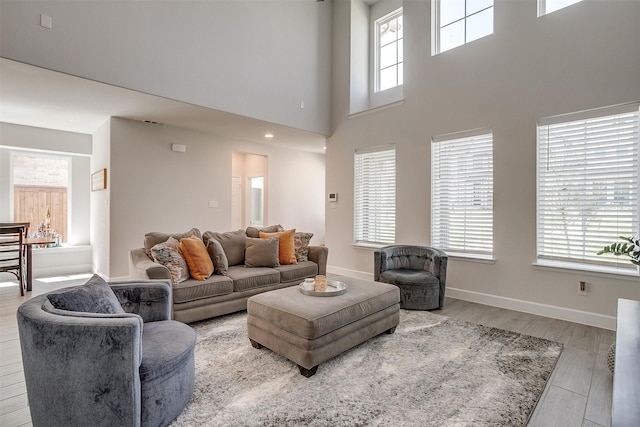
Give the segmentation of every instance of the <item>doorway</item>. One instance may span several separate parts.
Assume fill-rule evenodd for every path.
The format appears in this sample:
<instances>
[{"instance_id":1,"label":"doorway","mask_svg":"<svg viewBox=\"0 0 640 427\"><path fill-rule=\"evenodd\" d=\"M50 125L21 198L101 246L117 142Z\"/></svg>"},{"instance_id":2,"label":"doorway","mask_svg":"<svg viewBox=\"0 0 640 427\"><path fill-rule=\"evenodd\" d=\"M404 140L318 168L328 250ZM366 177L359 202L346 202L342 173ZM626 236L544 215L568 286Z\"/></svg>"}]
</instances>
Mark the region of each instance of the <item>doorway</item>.
<instances>
[{"instance_id":1,"label":"doorway","mask_svg":"<svg viewBox=\"0 0 640 427\"><path fill-rule=\"evenodd\" d=\"M234 230L250 226L259 227L263 227L267 222L267 156L249 153L234 152L232 156L232 226Z\"/></svg>"}]
</instances>

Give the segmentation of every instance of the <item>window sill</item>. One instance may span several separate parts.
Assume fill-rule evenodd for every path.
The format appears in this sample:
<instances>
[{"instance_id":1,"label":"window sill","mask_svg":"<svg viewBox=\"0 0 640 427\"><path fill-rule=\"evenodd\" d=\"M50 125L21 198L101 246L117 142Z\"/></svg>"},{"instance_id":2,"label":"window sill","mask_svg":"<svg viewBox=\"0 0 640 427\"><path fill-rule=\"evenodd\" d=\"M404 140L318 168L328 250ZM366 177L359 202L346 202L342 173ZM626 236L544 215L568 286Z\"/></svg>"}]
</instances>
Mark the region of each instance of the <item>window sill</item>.
<instances>
[{"instance_id":1,"label":"window sill","mask_svg":"<svg viewBox=\"0 0 640 427\"><path fill-rule=\"evenodd\" d=\"M354 118L370 114L376 112L397 107L403 105L405 99L400 99L400 100L392 102L382 105L370 108L364 110L351 113L346 117L350 118Z\"/></svg>"},{"instance_id":2,"label":"window sill","mask_svg":"<svg viewBox=\"0 0 640 427\"><path fill-rule=\"evenodd\" d=\"M373 250L381 248L387 246L392 245L394 244L372 244L356 243L352 243L352 247L356 249L365 250Z\"/></svg>"},{"instance_id":3,"label":"window sill","mask_svg":"<svg viewBox=\"0 0 640 427\"><path fill-rule=\"evenodd\" d=\"M630 281L637 282L640 277L640 273L636 270L629 270L627 271L610 267L583 264L566 262L543 260L538 260L532 264L536 269L560 272L571 273L579 272L585 275Z\"/></svg>"},{"instance_id":4,"label":"window sill","mask_svg":"<svg viewBox=\"0 0 640 427\"><path fill-rule=\"evenodd\" d=\"M70 245L64 244L57 247L33 247L34 254L36 252L40 253L49 252L63 252L67 253L76 252L84 252L91 249L91 245Z\"/></svg>"},{"instance_id":5,"label":"window sill","mask_svg":"<svg viewBox=\"0 0 640 427\"><path fill-rule=\"evenodd\" d=\"M470 254L450 252L445 251L447 254L448 258L454 260L459 261L480 263L487 264L495 264L496 260L490 255Z\"/></svg>"}]
</instances>

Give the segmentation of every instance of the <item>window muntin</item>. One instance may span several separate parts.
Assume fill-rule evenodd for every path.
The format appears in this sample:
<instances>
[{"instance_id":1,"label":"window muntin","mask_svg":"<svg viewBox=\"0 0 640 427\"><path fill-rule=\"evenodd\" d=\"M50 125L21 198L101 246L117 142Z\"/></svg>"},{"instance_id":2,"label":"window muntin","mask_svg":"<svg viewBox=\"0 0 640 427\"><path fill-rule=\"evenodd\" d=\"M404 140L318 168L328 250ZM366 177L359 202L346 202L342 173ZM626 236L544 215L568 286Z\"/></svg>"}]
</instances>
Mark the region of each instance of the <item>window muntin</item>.
<instances>
[{"instance_id":1,"label":"window muntin","mask_svg":"<svg viewBox=\"0 0 640 427\"><path fill-rule=\"evenodd\" d=\"M402 8L401 8L375 21L375 41L376 45L375 54L375 92L383 91L403 84L403 21Z\"/></svg>"},{"instance_id":2,"label":"window muntin","mask_svg":"<svg viewBox=\"0 0 640 427\"><path fill-rule=\"evenodd\" d=\"M442 136L433 138L431 149L432 181L431 244L449 253L484 258L493 257L493 134L484 130Z\"/></svg>"},{"instance_id":3,"label":"window muntin","mask_svg":"<svg viewBox=\"0 0 640 427\"><path fill-rule=\"evenodd\" d=\"M582 1L583 0L538 0L538 16L542 16L556 11L562 9L566 7Z\"/></svg>"},{"instance_id":4,"label":"window muntin","mask_svg":"<svg viewBox=\"0 0 640 427\"><path fill-rule=\"evenodd\" d=\"M396 159L395 146L386 146L356 151L354 157L354 244L359 245L381 246L395 243L396 185Z\"/></svg>"},{"instance_id":5,"label":"window muntin","mask_svg":"<svg viewBox=\"0 0 640 427\"><path fill-rule=\"evenodd\" d=\"M621 236L638 236L640 224L640 200L638 186L640 171L639 155L640 145L638 138L640 125L638 104L540 119L537 128L538 159L537 222L537 256L539 260L550 262L567 262L586 266L593 265L625 270L638 269L626 259L596 255L598 251Z\"/></svg>"},{"instance_id":6,"label":"window muntin","mask_svg":"<svg viewBox=\"0 0 640 427\"><path fill-rule=\"evenodd\" d=\"M434 53L441 53L454 48L486 36L493 33L493 0L435 0L434 5L435 26L436 32L434 39L435 41Z\"/></svg>"}]
</instances>

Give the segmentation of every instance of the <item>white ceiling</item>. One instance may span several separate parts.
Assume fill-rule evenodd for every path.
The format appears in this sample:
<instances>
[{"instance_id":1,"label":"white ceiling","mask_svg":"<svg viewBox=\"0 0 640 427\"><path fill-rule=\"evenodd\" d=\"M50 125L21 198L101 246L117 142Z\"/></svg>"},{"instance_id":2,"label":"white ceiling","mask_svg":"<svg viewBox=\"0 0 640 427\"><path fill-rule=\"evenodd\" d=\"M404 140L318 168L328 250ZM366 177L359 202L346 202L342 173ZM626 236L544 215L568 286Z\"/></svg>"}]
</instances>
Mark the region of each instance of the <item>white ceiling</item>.
<instances>
[{"instance_id":1,"label":"white ceiling","mask_svg":"<svg viewBox=\"0 0 640 427\"><path fill-rule=\"evenodd\" d=\"M196 130L238 140L277 145L310 152L324 153L325 137L317 134L181 102L105 84L5 59L0 57L0 122L52 129L87 134L92 134L111 116L136 120L147 120L178 127ZM263 136L271 132L275 137L269 140Z\"/></svg>"}]
</instances>

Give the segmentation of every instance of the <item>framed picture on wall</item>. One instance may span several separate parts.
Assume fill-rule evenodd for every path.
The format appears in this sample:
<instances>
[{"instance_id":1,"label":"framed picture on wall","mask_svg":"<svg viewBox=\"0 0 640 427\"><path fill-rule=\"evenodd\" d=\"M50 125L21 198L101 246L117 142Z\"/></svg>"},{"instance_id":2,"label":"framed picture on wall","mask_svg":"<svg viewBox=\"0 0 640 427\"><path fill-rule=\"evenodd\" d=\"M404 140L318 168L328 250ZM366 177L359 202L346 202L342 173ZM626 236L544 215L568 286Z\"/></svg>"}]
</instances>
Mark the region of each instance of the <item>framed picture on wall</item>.
<instances>
[{"instance_id":1,"label":"framed picture on wall","mask_svg":"<svg viewBox=\"0 0 640 427\"><path fill-rule=\"evenodd\" d=\"M91 177L91 187L92 191L96 191L103 190L107 188L107 169L105 168L101 170L92 174Z\"/></svg>"}]
</instances>

